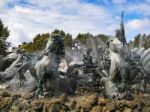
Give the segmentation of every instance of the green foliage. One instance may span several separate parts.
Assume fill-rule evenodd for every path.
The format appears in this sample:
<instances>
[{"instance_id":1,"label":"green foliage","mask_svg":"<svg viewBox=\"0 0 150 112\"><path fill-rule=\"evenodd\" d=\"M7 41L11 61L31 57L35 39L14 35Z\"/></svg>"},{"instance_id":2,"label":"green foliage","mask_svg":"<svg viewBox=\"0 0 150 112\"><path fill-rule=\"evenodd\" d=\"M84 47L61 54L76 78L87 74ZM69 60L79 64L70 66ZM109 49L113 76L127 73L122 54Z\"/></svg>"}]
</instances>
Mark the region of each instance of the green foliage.
<instances>
[{"instance_id":1,"label":"green foliage","mask_svg":"<svg viewBox=\"0 0 150 112\"><path fill-rule=\"evenodd\" d=\"M88 39L89 38L94 36L89 33L81 34L79 33L76 38L76 39L80 41L81 44L86 44Z\"/></svg>"},{"instance_id":2,"label":"green foliage","mask_svg":"<svg viewBox=\"0 0 150 112\"><path fill-rule=\"evenodd\" d=\"M130 41L129 44L129 45L133 44L133 47L137 47L137 49L140 45L140 38L142 37L143 44L142 42L142 44L145 49L146 49L150 48L150 33L149 35L143 34L144 35L141 34L137 34L139 35L135 36L134 41Z\"/></svg>"},{"instance_id":3,"label":"green foliage","mask_svg":"<svg viewBox=\"0 0 150 112\"><path fill-rule=\"evenodd\" d=\"M134 47L139 47L140 42L140 38L141 34L139 34L135 37L134 42Z\"/></svg>"},{"instance_id":4,"label":"green foliage","mask_svg":"<svg viewBox=\"0 0 150 112\"><path fill-rule=\"evenodd\" d=\"M56 34L61 35L61 37L65 39L64 40L65 47L71 47L72 45L72 34L71 36L68 32L67 34L62 30L55 29L51 34L51 35Z\"/></svg>"},{"instance_id":5,"label":"green foliage","mask_svg":"<svg viewBox=\"0 0 150 112\"><path fill-rule=\"evenodd\" d=\"M21 48L29 52L33 52L43 50L46 46L46 42L47 44L48 39L52 37L52 35L57 34L61 35L62 38L64 38L64 43L66 47L71 47L72 45L72 35L68 34L70 33L65 34L65 32L61 30L55 29L57 30L54 30L51 34L47 33L43 34L39 34L34 37L32 42L27 43L21 46Z\"/></svg>"},{"instance_id":6,"label":"green foliage","mask_svg":"<svg viewBox=\"0 0 150 112\"><path fill-rule=\"evenodd\" d=\"M72 46L72 40L73 42L72 38L72 34L71 36L68 32L65 36L64 42L65 46L71 48Z\"/></svg>"},{"instance_id":7,"label":"green foliage","mask_svg":"<svg viewBox=\"0 0 150 112\"><path fill-rule=\"evenodd\" d=\"M6 42L6 38L7 39L9 35L9 31L7 27L6 28L0 19L0 55L4 55L2 56L6 55L6 51L10 45L10 43Z\"/></svg>"},{"instance_id":8,"label":"green foliage","mask_svg":"<svg viewBox=\"0 0 150 112\"><path fill-rule=\"evenodd\" d=\"M150 33L146 38L145 40L144 47L145 48L147 49L150 48Z\"/></svg>"},{"instance_id":9,"label":"green foliage","mask_svg":"<svg viewBox=\"0 0 150 112\"><path fill-rule=\"evenodd\" d=\"M128 44L129 48L131 48L131 50L134 46L133 47L134 43L131 39Z\"/></svg>"},{"instance_id":10,"label":"green foliage","mask_svg":"<svg viewBox=\"0 0 150 112\"><path fill-rule=\"evenodd\" d=\"M109 37L108 35L101 34L97 34L99 35L95 36L95 38L101 38L99 39L105 43L108 41Z\"/></svg>"},{"instance_id":11,"label":"green foliage","mask_svg":"<svg viewBox=\"0 0 150 112\"><path fill-rule=\"evenodd\" d=\"M36 51L43 50L45 48L47 41L49 37L49 34L47 33L45 34L39 35L41 34L36 35L34 39L33 40L33 50Z\"/></svg>"},{"instance_id":12,"label":"green foliage","mask_svg":"<svg viewBox=\"0 0 150 112\"><path fill-rule=\"evenodd\" d=\"M94 38L98 38L103 42L107 42L109 37L109 36L103 34L99 34L95 36L93 36L93 35L89 33L81 34L79 33L77 36L77 40L79 40L82 44L86 44L88 39L91 37Z\"/></svg>"},{"instance_id":13,"label":"green foliage","mask_svg":"<svg viewBox=\"0 0 150 112\"><path fill-rule=\"evenodd\" d=\"M58 34L62 36L62 37L66 37L64 36L66 35L64 31L62 30L55 29L54 32L53 30L51 34Z\"/></svg>"},{"instance_id":14,"label":"green foliage","mask_svg":"<svg viewBox=\"0 0 150 112\"><path fill-rule=\"evenodd\" d=\"M55 30L50 33L40 34L36 35L33 40L33 41L22 45L22 48L29 52L33 52L43 50L45 47L48 40L48 39L52 37L52 35L56 34L61 35L62 38L64 38L64 43L66 48L71 48L72 46L72 41L73 43L72 37L73 36L68 33L66 33L62 30L55 29ZM95 36L91 35L93 34L87 33L83 34L79 33L76 38L76 40L80 41L80 43L84 45L87 44L87 41L90 40L90 37L99 39L103 42L106 43L108 41L109 37L108 35L100 34L99 34ZM141 34L139 34L135 37L134 41L131 41L128 43L130 47L139 47ZM143 42L144 41L143 45L146 49L149 48L150 48L150 35L148 35L146 36L145 34L141 36L145 37L144 38Z\"/></svg>"},{"instance_id":15,"label":"green foliage","mask_svg":"<svg viewBox=\"0 0 150 112\"><path fill-rule=\"evenodd\" d=\"M49 37L49 34L47 33L45 34L40 34L36 35L33 39L33 42L26 43L26 44L21 46L21 48L29 52L32 52L42 50L45 48L47 41Z\"/></svg>"},{"instance_id":16,"label":"green foliage","mask_svg":"<svg viewBox=\"0 0 150 112\"><path fill-rule=\"evenodd\" d=\"M26 44L21 46L21 48L25 50L26 51L30 52L34 52L33 47L33 42L30 42Z\"/></svg>"},{"instance_id":17,"label":"green foliage","mask_svg":"<svg viewBox=\"0 0 150 112\"><path fill-rule=\"evenodd\" d=\"M69 47L69 49L72 45L72 40L73 42L72 37L73 36L68 33L67 34L62 30L55 29L51 34L51 35L56 34L61 35L61 37L65 39L64 40L65 47Z\"/></svg>"},{"instance_id":18,"label":"green foliage","mask_svg":"<svg viewBox=\"0 0 150 112\"><path fill-rule=\"evenodd\" d=\"M51 36L55 34L61 35L62 38L64 38L64 43L66 48L71 48L72 46L73 38L72 40L72 35L71 35L68 33L66 33L62 30L55 29L50 35L49 33L43 34L39 34L34 37L32 42L27 43L21 46L23 47L20 47L29 52L33 52L43 50L45 47L48 40L48 38L49 38L53 37ZM88 40L90 37L94 38L94 36L93 35L89 33L84 33L86 34L78 34L76 38L79 42L80 41L81 44L86 44ZM100 38L103 42L106 42L108 40L108 36L106 35L100 34L96 36L96 38Z\"/></svg>"}]
</instances>

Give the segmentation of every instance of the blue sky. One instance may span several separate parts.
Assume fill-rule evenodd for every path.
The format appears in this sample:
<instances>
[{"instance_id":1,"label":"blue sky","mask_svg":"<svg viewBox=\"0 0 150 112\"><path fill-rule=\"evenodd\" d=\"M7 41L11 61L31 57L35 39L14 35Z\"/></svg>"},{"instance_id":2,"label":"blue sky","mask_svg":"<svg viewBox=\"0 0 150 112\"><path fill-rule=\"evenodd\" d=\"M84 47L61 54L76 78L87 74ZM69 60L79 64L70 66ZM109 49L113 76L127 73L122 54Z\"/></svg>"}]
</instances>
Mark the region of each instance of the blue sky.
<instances>
[{"instance_id":1,"label":"blue sky","mask_svg":"<svg viewBox=\"0 0 150 112\"><path fill-rule=\"evenodd\" d=\"M57 28L65 31L71 33L75 37L79 33L85 33L89 32L95 35L100 33L107 34L114 36L115 34L115 29L119 28L120 22L120 15L122 10L126 11L125 12L125 18L126 37L128 41L133 40L134 36L140 33L144 33L149 34L150 32L150 0L0 0L0 17L5 24L9 28L10 32L10 36L8 39L12 44L12 46L16 46L21 43L25 41L29 42L33 39L36 34L50 32Z\"/></svg>"}]
</instances>

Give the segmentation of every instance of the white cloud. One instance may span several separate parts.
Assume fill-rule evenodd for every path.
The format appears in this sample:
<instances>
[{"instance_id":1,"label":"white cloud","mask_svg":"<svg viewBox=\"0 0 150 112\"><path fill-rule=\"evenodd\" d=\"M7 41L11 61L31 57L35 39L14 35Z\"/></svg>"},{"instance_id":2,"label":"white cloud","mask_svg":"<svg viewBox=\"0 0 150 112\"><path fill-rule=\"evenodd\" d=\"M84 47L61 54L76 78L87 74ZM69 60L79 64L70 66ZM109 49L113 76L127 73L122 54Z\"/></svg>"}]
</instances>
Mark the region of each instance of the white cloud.
<instances>
[{"instance_id":1,"label":"white cloud","mask_svg":"<svg viewBox=\"0 0 150 112\"><path fill-rule=\"evenodd\" d=\"M10 36L8 40L9 41L11 42L13 46L17 46L19 44L24 41L31 41L34 36L39 33L49 32L57 28L62 29L66 32L68 32L74 35L74 36L78 34L79 32L84 33L89 32L95 34L101 33L112 34L114 31L115 26L114 23L115 22L112 18L112 16L105 8L101 6L97 6L93 4L86 3L82 3L77 0L69 1L71 0L63 0L65 1L59 0L46 0L41 3L41 0L30 0L30 3L37 5L37 7L24 7L17 5L10 9L6 9L1 15L2 19L9 28L10 30Z\"/></svg>"},{"instance_id":2,"label":"white cloud","mask_svg":"<svg viewBox=\"0 0 150 112\"><path fill-rule=\"evenodd\" d=\"M122 4L127 2L127 0L114 0L112 1L116 4Z\"/></svg>"},{"instance_id":3,"label":"white cloud","mask_svg":"<svg viewBox=\"0 0 150 112\"><path fill-rule=\"evenodd\" d=\"M149 34L150 32L150 19L146 18L144 19L134 19L130 21L128 21L126 25L127 33L132 35L129 36L131 37L129 38L132 39L130 38L140 33L144 33Z\"/></svg>"},{"instance_id":4,"label":"white cloud","mask_svg":"<svg viewBox=\"0 0 150 112\"><path fill-rule=\"evenodd\" d=\"M7 39L13 44L11 45L16 46L19 44L24 41L31 41L36 34L50 32L55 29L61 29L74 35L75 37L79 32L81 33L85 33L89 32L94 34L103 33L111 35L109 34L114 34L115 29L119 27L120 17L116 16L114 14L115 10L117 10L117 8L113 10L109 10L105 6L99 5L95 5L90 3L84 2L80 2L83 0L43 0L41 3L41 0L28 0L29 4L31 5L24 6L17 3L17 0L11 0L11 2L11 4L15 3L15 7L9 8L4 7L1 11L0 16L4 22L8 27L10 31L10 37ZM141 31L144 32L144 31L148 32L149 19L137 20L139 19L132 19L134 20L129 20L125 25L127 30L126 33L129 38L134 35L134 37L136 33ZM139 11L134 4L132 8L129 4L128 9L129 7L128 11L132 11L143 12L144 10L142 7ZM115 4L120 4L120 5L127 2L126 0L113 0ZM6 6L7 3L10 3L10 1L6 0L4 1L2 6ZM104 0L102 1L108 2L108 0ZM149 11L145 11L148 13L145 15L148 15ZM146 7L149 9L147 4Z\"/></svg>"},{"instance_id":5,"label":"white cloud","mask_svg":"<svg viewBox=\"0 0 150 112\"><path fill-rule=\"evenodd\" d=\"M8 0L0 0L0 7L3 7L7 1Z\"/></svg>"},{"instance_id":6,"label":"white cloud","mask_svg":"<svg viewBox=\"0 0 150 112\"><path fill-rule=\"evenodd\" d=\"M135 19L127 23L127 26L133 29L137 30L147 28L147 30L150 26L150 20L148 19L141 19L143 20L139 19Z\"/></svg>"},{"instance_id":7,"label":"white cloud","mask_svg":"<svg viewBox=\"0 0 150 112\"><path fill-rule=\"evenodd\" d=\"M127 11L131 12L138 13L145 16L150 16L150 4L146 3L140 3L136 4L131 4L126 7Z\"/></svg>"}]
</instances>

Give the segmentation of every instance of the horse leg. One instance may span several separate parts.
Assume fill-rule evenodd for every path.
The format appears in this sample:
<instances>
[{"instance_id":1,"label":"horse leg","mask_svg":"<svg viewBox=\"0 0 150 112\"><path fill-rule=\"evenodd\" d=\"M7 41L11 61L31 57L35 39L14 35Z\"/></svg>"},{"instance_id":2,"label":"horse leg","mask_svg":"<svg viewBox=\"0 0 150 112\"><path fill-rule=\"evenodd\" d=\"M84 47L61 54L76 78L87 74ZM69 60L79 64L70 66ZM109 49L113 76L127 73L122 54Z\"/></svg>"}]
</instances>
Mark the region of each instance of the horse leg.
<instances>
[{"instance_id":1,"label":"horse leg","mask_svg":"<svg viewBox=\"0 0 150 112\"><path fill-rule=\"evenodd\" d=\"M46 77L46 73L44 71L38 81L38 86L37 84L38 88L37 86L37 91L36 95L38 96L39 95L43 96L43 88Z\"/></svg>"},{"instance_id":2,"label":"horse leg","mask_svg":"<svg viewBox=\"0 0 150 112\"><path fill-rule=\"evenodd\" d=\"M26 79L24 75L26 71L27 71L29 67L29 63L26 62L24 63L18 68L18 74L19 72L18 76L19 80L19 85L22 86L26 80Z\"/></svg>"},{"instance_id":3,"label":"horse leg","mask_svg":"<svg viewBox=\"0 0 150 112\"><path fill-rule=\"evenodd\" d=\"M36 74L36 69L34 67L30 67L32 68L29 68L29 70L31 74L32 77L36 80L38 80Z\"/></svg>"},{"instance_id":4,"label":"horse leg","mask_svg":"<svg viewBox=\"0 0 150 112\"><path fill-rule=\"evenodd\" d=\"M78 82L77 83L77 79L73 78L72 77L69 81L69 85L72 91L71 95L72 94L74 94L76 90Z\"/></svg>"},{"instance_id":5,"label":"horse leg","mask_svg":"<svg viewBox=\"0 0 150 112\"><path fill-rule=\"evenodd\" d=\"M5 78L6 74L4 72L0 72L0 82L5 82L7 80Z\"/></svg>"}]
</instances>

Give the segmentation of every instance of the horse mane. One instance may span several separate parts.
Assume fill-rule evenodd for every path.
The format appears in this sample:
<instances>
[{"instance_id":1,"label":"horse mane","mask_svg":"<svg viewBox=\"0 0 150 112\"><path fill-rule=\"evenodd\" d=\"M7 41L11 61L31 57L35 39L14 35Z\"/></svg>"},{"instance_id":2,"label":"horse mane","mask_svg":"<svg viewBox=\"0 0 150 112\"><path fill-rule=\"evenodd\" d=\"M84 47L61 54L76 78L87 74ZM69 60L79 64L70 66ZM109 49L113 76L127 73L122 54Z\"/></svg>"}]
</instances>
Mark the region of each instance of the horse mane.
<instances>
[{"instance_id":1,"label":"horse mane","mask_svg":"<svg viewBox=\"0 0 150 112\"><path fill-rule=\"evenodd\" d=\"M52 44L53 43L51 38L49 38L45 48L44 51L47 51Z\"/></svg>"}]
</instances>

